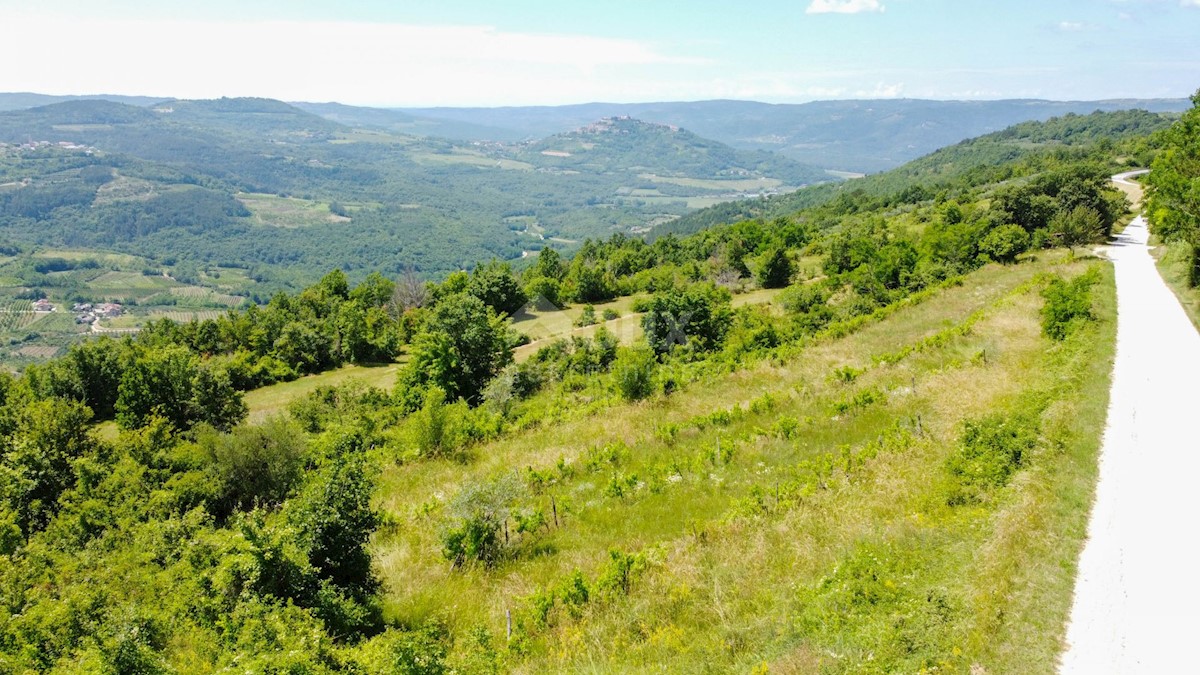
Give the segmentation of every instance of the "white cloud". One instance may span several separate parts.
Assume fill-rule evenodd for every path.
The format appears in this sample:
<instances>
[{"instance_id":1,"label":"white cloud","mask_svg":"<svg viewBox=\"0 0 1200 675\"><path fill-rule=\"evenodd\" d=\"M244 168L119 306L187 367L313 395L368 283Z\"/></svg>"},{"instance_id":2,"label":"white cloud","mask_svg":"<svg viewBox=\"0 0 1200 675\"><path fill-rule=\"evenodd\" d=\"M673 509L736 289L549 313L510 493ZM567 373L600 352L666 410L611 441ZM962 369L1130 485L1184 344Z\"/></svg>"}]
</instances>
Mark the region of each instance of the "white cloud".
<instances>
[{"instance_id":1,"label":"white cloud","mask_svg":"<svg viewBox=\"0 0 1200 675\"><path fill-rule=\"evenodd\" d=\"M806 10L806 14L821 14L828 13L855 14L867 12L884 12L886 8L879 0L813 0ZM1183 0L1185 1L1200 2L1200 0Z\"/></svg>"},{"instance_id":2,"label":"white cloud","mask_svg":"<svg viewBox=\"0 0 1200 675\"><path fill-rule=\"evenodd\" d=\"M1057 24L1057 29L1063 32L1080 32L1086 29L1086 25L1080 22L1062 21Z\"/></svg>"},{"instance_id":3,"label":"white cloud","mask_svg":"<svg viewBox=\"0 0 1200 675\"><path fill-rule=\"evenodd\" d=\"M9 29L0 44L0 62L22 66L0 69L0 91L33 91L49 93L122 93L200 98L255 95L291 100L334 100L364 104L444 105L576 102L598 96L625 98L623 86L646 73L654 73L660 81L710 62L665 54L645 42L580 35L533 34L504 31L485 26L429 26L309 21L202 21L85 19L0 9L0 24Z\"/></svg>"},{"instance_id":4,"label":"white cloud","mask_svg":"<svg viewBox=\"0 0 1200 675\"><path fill-rule=\"evenodd\" d=\"M1180 6L1185 7L1200 8L1200 0L1180 0Z\"/></svg>"},{"instance_id":5,"label":"white cloud","mask_svg":"<svg viewBox=\"0 0 1200 675\"><path fill-rule=\"evenodd\" d=\"M867 90L860 90L855 92L855 98L862 98L879 99L886 98L897 98L903 95L904 83L887 83L879 82L873 89Z\"/></svg>"}]
</instances>

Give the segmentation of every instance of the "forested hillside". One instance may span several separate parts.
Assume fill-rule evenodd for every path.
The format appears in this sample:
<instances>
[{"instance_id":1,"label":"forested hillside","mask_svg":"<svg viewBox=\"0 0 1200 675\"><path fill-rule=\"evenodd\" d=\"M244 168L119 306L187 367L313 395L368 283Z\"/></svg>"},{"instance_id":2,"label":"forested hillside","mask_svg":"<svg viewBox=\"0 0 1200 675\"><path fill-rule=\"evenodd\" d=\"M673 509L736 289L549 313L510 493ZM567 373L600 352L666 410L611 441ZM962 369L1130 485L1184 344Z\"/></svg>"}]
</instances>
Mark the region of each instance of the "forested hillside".
<instances>
[{"instance_id":1,"label":"forested hillside","mask_svg":"<svg viewBox=\"0 0 1200 675\"><path fill-rule=\"evenodd\" d=\"M492 256L511 260L556 240L561 247L584 237L634 230L686 212L690 207L830 178L821 172L779 157L742 155L720 144L679 131L671 154L662 156L641 147L642 134L605 138L591 154L608 160L562 172L558 157L499 144L457 145L449 141L352 129L280 102L263 99L224 99L213 101L164 101L147 108L100 100L78 100L0 114L0 226L8 240L42 246L108 248L140 256L242 268L293 290L317 279L332 265L358 278L373 269L395 274L410 266L426 276L438 276ZM648 169L669 183L641 177Z\"/></svg>"},{"instance_id":2,"label":"forested hillside","mask_svg":"<svg viewBox=\"0 0 1200 675\"><path fill-rule=\"evenodd\" d=\"M1127 217L1127 202L1106 181L1113 166L1156 152L1158 123L1098 115L1014 132L1019 138L1055 138L1068 128L1079 145L1050 151L1033 142L987 169L952 166L972 145L879 179L883 196L903 184L903 200L848 190L821 204L765 219L726 222L684 237L668 233L649 242L623 233L584 241L570 258L547 248L525 269L484 261L435 283L372 274L357 284L337 269L302 291L204 321L157 321L134 337L91 341L18 377L0 378L0 670L20 672L451 672L642 670L667 662L680 671L1038 671L1053 663L1060 644L1102 420L1114 325L1111 270L1084 252ZM326 386L289 402L286 415L247 425L243 390L347 364L401 360L394 387ZM536 323L564 304L582 305L589 335ZM292 113L264 111L263 128L294 130Z\"/></svg>"},{"instance_id":3,"label":"forested hillside","mask_svg":"<svg viewBox=\"0 0 1200 675\"><path fill-rule=\"evenodd\" d=\"M667 233L686 234L718 223L750 218L769 219L825 203L852 209L913 204L935 197L953 197L958 191L1019 178L1063 162L1112 161L1114 144L1121 142L1124 153L1113 166L1146 167L1153 155L1151 135L1169 128L1175 116L1138 110L1128 110L1109 113L1097 112L1087 115L1069 115L1044 122L1029 122L943 148L891 171L841 183L810 187L793 193L712 206L656 227L651 237Z\"/></svg>"}]
</instances>

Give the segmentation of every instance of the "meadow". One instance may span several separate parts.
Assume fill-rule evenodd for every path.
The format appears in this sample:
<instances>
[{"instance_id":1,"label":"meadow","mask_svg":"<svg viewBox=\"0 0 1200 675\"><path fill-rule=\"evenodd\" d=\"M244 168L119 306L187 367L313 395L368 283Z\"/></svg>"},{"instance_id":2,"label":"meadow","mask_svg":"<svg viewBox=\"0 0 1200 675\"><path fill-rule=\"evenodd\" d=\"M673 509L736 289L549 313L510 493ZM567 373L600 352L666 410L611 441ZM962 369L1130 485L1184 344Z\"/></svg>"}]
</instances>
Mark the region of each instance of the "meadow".
<instances>
[{"instance_id":1,"label":"meadow","mask_svg":"<svg viewBox=\"0 0 1200 675\"><path fill-rule=\"evenodd\" d=\"M725 670L856 672L932 671L1052 672L1070 600L1074 560L1081 544L1106 401L1115 323L1111 271L1105 263L1046 253L1040 261L1014 266L989 265L956 286L843 337L828 337L731 373L713 374L672 395L584 414L474 448L466 462L436 460L385 467L378 498L386 523L373 542L389 617L410 625L444 621L456 636L487 634L515 672L707 672ZM1036 439L1005 483L963 497L961 480L950 469L972 422L998 417L1036 426ZM441 537L465 495L495 492L510 495L504 514L507 554L495 566L454 567L441 555ZM1102 276L1094 307L1100 319L1066 342L1053 344L1042 334L1038 318L1045 273L1073 276L1091 267ZM465 659L481 647L465 637L454 646ZM516 628L506 639L510 614Z\"/></svg>"}]
</instances>

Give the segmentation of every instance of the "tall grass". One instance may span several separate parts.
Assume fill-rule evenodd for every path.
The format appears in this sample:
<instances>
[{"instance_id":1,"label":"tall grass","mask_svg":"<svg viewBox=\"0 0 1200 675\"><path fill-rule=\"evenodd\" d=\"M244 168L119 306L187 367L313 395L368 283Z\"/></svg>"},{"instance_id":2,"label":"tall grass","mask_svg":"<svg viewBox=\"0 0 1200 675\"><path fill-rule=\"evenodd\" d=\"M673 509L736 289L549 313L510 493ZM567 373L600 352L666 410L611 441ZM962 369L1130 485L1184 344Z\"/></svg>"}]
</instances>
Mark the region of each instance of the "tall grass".
<instances>
[{"instance_id":1,"label":"tall grass","mask_svg":"<svg viewBox=\"0 0 1200 675\"><path fill-rule=\"evenodd\" d=\"M388 467L379 501L391 525L373 544L392 618L414 624L439 618L458 636L454 658L473 658L482 630L506 667L520 671L701 671L738 670L868 672L987 669L993 672L1051 671L1071 595L1072 563L1081 543L1112 351L1112 279L1105 267L1094 313L1101 318L1053 346L1040 332L1040 274L1050 269L1070 276L1095 263L1048 260L1006 268L992 265L922 301L788 355L704 378L672 396L619 405L478 446L469 464L436 460ZM507 478L519 479L522 488L507 508L527 519L540 511L546 522L518 534L514 517L500 560L453 570L439 548L449 506L463 488ZM1036 444L974 499L953 501L952 456L962 447L967 421L1008 414L1034 416ZM515 617L512 641L506 640L507 616Z\"/></svg>"}]
</instances>

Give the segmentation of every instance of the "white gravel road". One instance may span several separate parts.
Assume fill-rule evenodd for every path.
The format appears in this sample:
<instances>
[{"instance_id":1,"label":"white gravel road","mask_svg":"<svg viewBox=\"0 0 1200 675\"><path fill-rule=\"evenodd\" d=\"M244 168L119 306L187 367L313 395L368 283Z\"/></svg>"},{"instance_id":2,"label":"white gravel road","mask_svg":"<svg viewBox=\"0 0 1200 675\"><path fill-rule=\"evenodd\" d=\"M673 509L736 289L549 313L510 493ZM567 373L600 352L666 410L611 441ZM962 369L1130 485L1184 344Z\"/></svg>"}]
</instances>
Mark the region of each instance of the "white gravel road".
<instances>
[{"instance_id":1,"label":"white gravel road","mask_svg":"<svg viewBox=\"0 0 1200 675\"><path fill-rule=\"evenodd\" d=\"M1115 267L1118 301L1117 350L1107 422L1100 459L1099 481L1080 565L1060 673L1200 673L1200 473L1200 336L1158 273L1148 252L1146 223L1139 216L1108 250Z\"/></svg>"}]
</instances>

